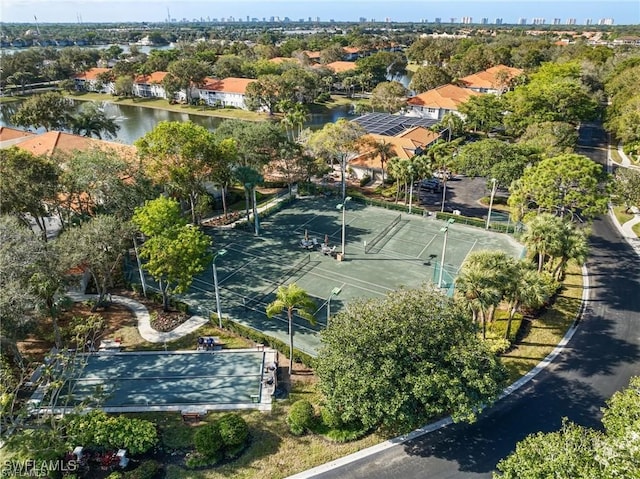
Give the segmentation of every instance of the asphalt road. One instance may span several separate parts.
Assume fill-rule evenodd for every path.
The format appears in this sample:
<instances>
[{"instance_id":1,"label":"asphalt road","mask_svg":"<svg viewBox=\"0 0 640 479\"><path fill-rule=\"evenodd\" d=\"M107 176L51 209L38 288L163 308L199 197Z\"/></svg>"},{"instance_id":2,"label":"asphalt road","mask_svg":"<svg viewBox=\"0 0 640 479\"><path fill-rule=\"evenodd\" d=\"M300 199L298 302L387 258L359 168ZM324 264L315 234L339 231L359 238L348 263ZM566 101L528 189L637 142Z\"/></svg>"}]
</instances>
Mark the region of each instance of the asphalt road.
<instances>
[{"instance_id":1,"label":"asphalt road","mask_svg":"<svg viewBox=\"0 0 640 479\"><path fill-rule=\"evenodd\" d=\"M590 277L589 299L580 326L562 354L548 367L522 388L484 412L479 421L472 425L456 424L317 476L323 478L368 478L372 479L439 478L490 478L497 462L513 450L517 441L534 432L558 430L564 416L581 425L599 428L602 406L614 392L626 387L631 376L640 374L640 261L606 216L594 222L588 266ZM595 125L585 125L581 131L581 153L589 155L596 161L604 161L603 132Z\"/></svg>"}]
</instances>

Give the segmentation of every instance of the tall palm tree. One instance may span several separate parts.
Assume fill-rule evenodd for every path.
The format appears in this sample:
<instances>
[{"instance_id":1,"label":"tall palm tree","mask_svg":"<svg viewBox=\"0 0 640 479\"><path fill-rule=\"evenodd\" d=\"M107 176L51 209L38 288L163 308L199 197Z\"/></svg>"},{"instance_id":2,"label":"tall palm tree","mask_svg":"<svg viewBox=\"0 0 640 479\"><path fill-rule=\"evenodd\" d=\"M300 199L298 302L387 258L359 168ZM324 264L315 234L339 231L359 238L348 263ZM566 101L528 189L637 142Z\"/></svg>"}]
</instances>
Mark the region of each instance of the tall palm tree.
<instances>
[{"instance_id":1,"label":"tall palm tree","mask_svg":"<svg viewBox=\"0 0 640 479\"><path fill-rule=\"evenodd\" d=\"M565 228L563 224L563 220L549 213L543 213L534 217L531 221L526 224L526 230L522 235L521 240L525 245L530 253L536 257L538 266L537 268L538 272L542 272L551 252L561 250L562 239Z\"/></svg>"},{"instance_id":2,"label":"tall palm tree","mask_svg":"<svg viewBox=\"0 0 640 479\"><path fill-rule=\"evenodd\" d=\"M291 376L294 355L293 354L293 345L294 329L293 318L294 312L311 323L315 325L315 318L313 314L316 308L316 304L309 296L307 292L301 288L296 283L292 283L287 286L280 286L277 291L275 300L266 306L266 311L267 317L271 318L275 315L280 314L283 310L287 311L289 330L289 346L290 352L289 357L290 361L289 368L289 373Z\"/></svg>"},{"instance_id":3,"label":"tall palm tree","mask_svg":"<svg viewBox=\"0 0 640 479\"><path fill-rule=\"evenodd\" d=\"M373 139L367 143L371 148L371 149L367 156L372 159L379 158L380 160L382 172L382 182L384 186L385 172L384 168L387 161L395 155L395 149L393 144L389 143L384 140Z\"/></svg>"},{"instance_id":4,"label":"tall palm tree","mask_svg":"<svg viewBox=\"0 0 640 479\"><path fill-rule=\"evenodd\" d=\"M70 117L70 122L72 133L88 137L96 137L101 140L104 134L104 138L115 138L120 126L116 124L114 118L107 117L103 109L97 104L93 102L84 103L78 113Z\"/></svg>"},{"instance_id":5,"label":"tall palm tree","mask_svg":"<svg viewBox=\"0 0 640 479\"><path fill-rule=\"evenodd\" d=\"M399 199L400 185L401 181L406 182L406 178L408 177L407 164L402 158L396 156L389 159L388 166L388 170L391 175L396 181L396 194L395 203L398 203Z\"/></svg>"},{"instance_id":6,"label":"tall palm tree","mask_svg":"<svg viewBox=\"0 0 640 479\"><path fill-rule=\"evenodd\" d=\"M553 283L545 279L544 275L549 275L546 273L537 273L526 260L521 260L513 263L510 269L510 273L504 293L504 299L508 302L509 313L505 335L505 339L509 339L511 333L512 321L518 311L522 306L527 307L539 307L547 301L551 293L549 286Z\"/></svg>"},{"instance_id":7,"label":"tall palm tree","mask_svg":"<svg viewBox=\"0 0 640 479\"><path fill-rule=\"evenodd\" d=\"M565 222L563 233L561 237L560 248L552 252L554 257L560 259L552 273L554 278L559 281L563 279L566 267L569 260L574 260L581 265L586 261L589 247L587 237L583 230L577 229L573 223Z\"/></svg>"},{"instance_id":8,"label":"tall palm tree","mask_svg":"<svg viewBox=\"0 0 640 479\"><path fill-rule=\"evenodd\" d=\"M255 203L255 195L251 195L255 192L255 187L263 181L263 177L259 172L252 168L247 166L239 166L234 171L234 178L243 186L245 193L246 214L247 222L250 223L250 215L249 211L250 205L252 203L255 223L257 225L257 206ZM258 234L257 226L255 229L255 233Z\"/></svg>"}]
</instances>

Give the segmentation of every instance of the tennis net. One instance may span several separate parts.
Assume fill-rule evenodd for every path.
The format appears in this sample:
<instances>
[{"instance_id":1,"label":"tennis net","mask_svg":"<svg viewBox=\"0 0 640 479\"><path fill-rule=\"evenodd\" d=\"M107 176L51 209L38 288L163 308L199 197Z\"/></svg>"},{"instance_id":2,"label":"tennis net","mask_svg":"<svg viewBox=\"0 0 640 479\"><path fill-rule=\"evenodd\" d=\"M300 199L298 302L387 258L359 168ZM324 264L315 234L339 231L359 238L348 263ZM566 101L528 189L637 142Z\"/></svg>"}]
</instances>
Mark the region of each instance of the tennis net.
<instances>
[{"instance_id":1,"label":"tennis net","mask_svg":"<svg viewBox=\"0 0 640 479\"><path fill-rule=\"evenodd\" d=\"M402 216L400 213L394 220L379 233L369 242L368 241L365 247L365 253L369 253L393 228L401 221Z\"/></svg>"}]
</instances>

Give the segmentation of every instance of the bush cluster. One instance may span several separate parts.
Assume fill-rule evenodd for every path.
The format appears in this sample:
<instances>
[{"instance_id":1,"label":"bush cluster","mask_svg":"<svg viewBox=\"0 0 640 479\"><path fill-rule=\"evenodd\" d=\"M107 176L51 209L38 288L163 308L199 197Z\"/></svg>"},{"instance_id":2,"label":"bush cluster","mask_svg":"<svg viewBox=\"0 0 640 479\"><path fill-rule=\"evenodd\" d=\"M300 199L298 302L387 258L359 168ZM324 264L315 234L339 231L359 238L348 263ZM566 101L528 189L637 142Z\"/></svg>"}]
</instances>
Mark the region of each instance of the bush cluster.
<instances>
[{"instance_id":1,"label":"bush cluster","mask_svg":"<svg viewBox=\"0 0 640 479\"><path fill-rule=\"evenodd\" d=\"M249 429L244 419L237 414L231 413L222 416L215 422L199 427L194 435L194 444L196 452L188 457L186 461L186 466L192 468L213 465L225 457L230 458L236 457L244 448L249 437Z\"/></svg>"},{"instance_id":2,"label":"bush cluster","mask_svg":"<svg viewBox=\"0 0 640 479\"><path fill-rule=\"evenodd\" d=\"M299 436L304 434L312 428L315 422L315 412L312 404L307 400L302 399L293 403L286 419L286 421L292 434Z\"/></svg>"}]
</instances>

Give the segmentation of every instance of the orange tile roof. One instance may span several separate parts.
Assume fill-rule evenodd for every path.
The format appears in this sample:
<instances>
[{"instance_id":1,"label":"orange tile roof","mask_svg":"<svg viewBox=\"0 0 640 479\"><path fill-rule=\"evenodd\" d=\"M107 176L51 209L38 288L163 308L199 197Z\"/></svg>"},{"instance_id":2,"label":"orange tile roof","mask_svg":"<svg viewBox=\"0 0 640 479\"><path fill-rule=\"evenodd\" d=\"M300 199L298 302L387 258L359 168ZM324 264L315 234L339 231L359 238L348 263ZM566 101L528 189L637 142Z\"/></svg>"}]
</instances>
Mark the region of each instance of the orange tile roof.
<instances>
[{"instance_id":1,"label":"orange tile roof","mask_svg":"<svg viewBox=\"0 0 640 479\"><path fill-rule=\"evenodd\" d=\"M76 79L81 79L89 81L92 80L96 80L99 75L106 72L108 72L111 70L108 68L99 68L95 67L97 68L92 68L82 73L78 74L73 77Z\"/></svg>"},{"instance_id":2,"label":"orange tile roof","mask_svg":"<svg viewBox=\"0 0 640 479\"><path fill-rule=\"evenodd\" d=\"M356 62L340 61L336 61L320 66L323 66L330 69L336 73L341 73L347 71L356 70Z\"/></svg>"},{"instance_id":3,"label":"orange tile roof","mask_svg":"<svg viewBox=\"0 0 640 479\"><path fill-rule=\"evenodd\" d=\"M497 76L500 72L506 72L509 79L516 77L523 74L523 70L502 65L497 65L486 70L461 78L460 81L468 87L494 89L498 87L496 80Z\"/></svg>"},{"instance_id":4,"label":"orange tile roof","mask_svg":"<svg viewBox=\"0 0 640 479\"><path fill-rule=\"evenodd\" d=\"M252 79L231 77L223 79L216 79L207 77L205 80L205 84L199 89L205 90L216 91L228 93L239 93L244 94L248 85L256 80Z\"/></svg>"},{"instance_id":5,"label":"orange tile roof","mask_svg":"<svg viewBox=\"0 0 640 479\"><path fill-rule=\"evenodd\" d=\"M411 105L451 110L457 110L459 105L466 102L472 96L480 95L482 94L466 88L462 88L451 84L446 84L408 99L407 103Z\"/></svg>"},{"instance_id":6,"label":"orange tile roof","mask_svg":"<svg viewBox=\"0 0 640 479\"><path fill-rule=\"evenodd\" d=\"M24 138L36 135L34 133L17 129L6 127L4 126L0 126L0 142L12 140L16 140Z\"/></svg>"},{"instance_id":7,"label":"orange tile roof","mask_svg":"<svg viewBox=\"0 0 640 479\"><path fill-rule=\"evenodd\" d=\"M306 51L306 50L302 52L305 54L306 54L309 59L314 59L319 60L321 55L321 52L319 51Z\"/></svg>"},{"instance_id":8,"label":"orange tile roof","mask_svg":"<svg viewBox=\"0 0 640 479\"><path fill-rule=\"evenodd\" d=\"M420 126L417 126L404 131L395 136L388 136L376 134L367 134L362 137L362 145L361 154L357 157L350 161L351 165L375 169L381 167L379 156L371 157L371 147L367 145L367 140L374 141L383 142L391 144L393 151L392 156L396 156L404 159L408 159L414 156L416 148L424 148L439 138L438 134Z\"/></svg>"},{"instance_id":9,"label":"orange tile roof","mask_svg":"<svg viewBox=\"0 0 640 479\"><path fill-rule=\"evenodd\" d=\"M343 51L346 53L358 53L362 50L360 48L356 47L343 47Z\"/></svg>"},{"instance_id":10,"label":"orange tile roof","mask_svg":"<svg viewBox=\"0 0 640 479\"><path fill-rule=\"evenodd\" d=\"M33 154L39 156L44 155L48 156L57 153L71 153L78 150L85 150L94 148L107 149L111 149L116 151L124 156L134 156L136 151L134 146L112 142L56 131L50 131L45 133L35 136L16 145L20 148L29 151Z\"/></svg>"},{"instance_id":11,"label":"orange tile roof","mask_svg":"<svg viewBox=\"0 0 640 479\"><path fill-rule=\"evenodd\" d=\"M139 75L135 77L134 83L141 84L160 84L168 73L163 71L158 71L148 75Z\"/></svg>"}]
</instances>

